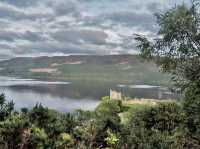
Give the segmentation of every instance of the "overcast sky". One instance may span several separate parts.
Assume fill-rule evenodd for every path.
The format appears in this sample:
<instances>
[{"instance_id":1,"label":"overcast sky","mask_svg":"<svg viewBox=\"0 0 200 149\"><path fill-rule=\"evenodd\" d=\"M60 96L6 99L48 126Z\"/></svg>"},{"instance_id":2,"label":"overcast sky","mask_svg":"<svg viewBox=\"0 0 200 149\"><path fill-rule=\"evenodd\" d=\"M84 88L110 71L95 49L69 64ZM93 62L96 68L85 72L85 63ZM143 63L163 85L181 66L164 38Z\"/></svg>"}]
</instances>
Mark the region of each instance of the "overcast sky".
<instances>
[{"instance_id":1,"label":"overcast sky","mask_svg":"<svg viewBox=\"0 0 200 149\"><path fill-rule=\"evenodd\" d=\"M74 54L111 54L136 53L135 44L131 36L136 33L152 36L156 33L157 28L153 14L157 12L160 12L175 5L175 3L183 3L183 0L0 0L0 58L4 57L27 56L36 56L47 55L51 56L55 55Z\"/></svg>"}]
</instances>

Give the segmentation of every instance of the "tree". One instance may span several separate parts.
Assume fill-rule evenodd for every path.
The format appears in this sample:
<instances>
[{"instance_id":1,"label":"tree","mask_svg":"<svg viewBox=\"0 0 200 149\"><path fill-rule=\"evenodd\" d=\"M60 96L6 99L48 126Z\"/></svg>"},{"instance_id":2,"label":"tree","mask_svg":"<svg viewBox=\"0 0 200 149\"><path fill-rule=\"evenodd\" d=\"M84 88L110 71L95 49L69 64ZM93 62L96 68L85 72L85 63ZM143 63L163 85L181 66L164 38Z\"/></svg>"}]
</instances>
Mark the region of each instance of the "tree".
<instances>
[{"instance_id":1,"label":"tree","mask_svg":"<svg viewBox=\"0 0 200 149\"><path fill-rule=\"evenodd\" d=\"M123 142L127 144L127 148L141 148L158 149L162 148L164 149L173 148L172 146L176 143L177 139L176 137L176 133L179 132L182 125L184 119L184 115L181 110L181 106L175 103L169 103L171 102L167 103L161 103L155 106L144 109L141 110L133 113L125 131L130 133L127 135L123 135Z\"/></svg>"},{"instance_id":2,"label":"tree","mask_svg":"<svg viewBox=\"0 0 200 149\"><path fill-rule=\"evenodd\" d=\"M158 32L157 37L153 42L150 41L145 37L138 35L137 34L135 39L139 42L138 46L141 50L141 55L145 58L152 59L160 66L162 70L173 73L174 77L174 81L176 81L177 85L181 85L181 87L184 87L191 83L195 80L199 79L200 59L200 32L199 15L197 10L199 6L193 3L191 8L188 8L185 4L181 5L169 10L163 14L157 14L157 22L160 27Z\"/></svg>"},{"instance_id":3,"label":"tree","mask_svg":"<svg viewBox=\"0 0 200 149\"><path fill-rule=\"evenodd\" d=\"M188 118L186 123L189 129L190 135L196 138L200 143L200 79L200 22L199 5L198 1L193 1L190 7L184 4L175 7L162 14L157 14L157 21L160 28L157 34L157 38L150 41L147 37L136 35L136 39L138 42L138 47L141 51L141 56L145 58L150 60L154 60L158 65L164 72L170 72L172 75L172 79L176 87L182 88L183 93L185 93L184 109Z\"/></svg>"},{"instance_id":4,"label":"tree","mask_svg":"<svg viewBox=\"0 0 200 149\"><path fill-rule=\"evenodd\" d=\"M0 96L0 121L2 121L12 113L14 109L14 105L13 101L6 103L5 96L6 95L2 94Z\"/></svg>"}]
</instances>

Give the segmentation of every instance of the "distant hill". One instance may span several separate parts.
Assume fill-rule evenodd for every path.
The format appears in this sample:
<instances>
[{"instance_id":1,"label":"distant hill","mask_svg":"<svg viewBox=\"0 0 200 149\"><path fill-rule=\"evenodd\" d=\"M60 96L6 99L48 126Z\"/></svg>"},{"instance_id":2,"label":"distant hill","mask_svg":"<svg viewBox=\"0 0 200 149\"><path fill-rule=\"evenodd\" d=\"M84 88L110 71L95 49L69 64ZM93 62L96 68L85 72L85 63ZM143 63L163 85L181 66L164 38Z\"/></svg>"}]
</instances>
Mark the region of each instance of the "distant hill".
<instances>
[{"instance_id":1,"label":"distant hill","mask_svg":"<svg viewBox=\"0 0 200 149\"><path fill-rule=\"evenodd\" d=\"M103 81L114 82L129 83L164 84L168 84L169 79L169 75L165 75L159 72L159 70L153 62L146 61L142 60L139 56L135 55L108 55L104 56L90 55L70 55L72 56L54 57L37 57L27 58L20 57L9 60L4 61L0 61L0 75L13 76L31 78L49 79L66 80L74 80Z\"/></svg>"}]
</instances>

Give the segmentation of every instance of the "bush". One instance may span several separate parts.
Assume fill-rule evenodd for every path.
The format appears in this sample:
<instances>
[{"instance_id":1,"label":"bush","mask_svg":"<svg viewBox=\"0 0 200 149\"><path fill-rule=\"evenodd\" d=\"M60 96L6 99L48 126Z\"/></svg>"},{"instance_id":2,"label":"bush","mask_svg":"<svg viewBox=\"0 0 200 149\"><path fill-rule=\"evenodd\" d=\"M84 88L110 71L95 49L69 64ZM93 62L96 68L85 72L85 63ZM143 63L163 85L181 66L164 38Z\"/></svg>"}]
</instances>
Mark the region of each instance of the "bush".
<instances>
[{"instance_id":1,"label":"bush","mask_svg":"<svg viewBox=\"0 0 200 149\"><path fill-rule=\"evenodd\" d=\"M11 148L11 149L17 146L20 146L20 144L22 141L23 140L22 135L24 129L29 127L30 125L29 120L25 117L22 115L15 113L17 114L12 114L4 120L5 121L0 122L0 144L3 144L4 148Z\"/></svg>"},{"instance_id":2,"label":"bush","mask_svg":"<svg viewBox=\"0 0 200 149\"><path fill-rule=\"evenodd\" d=\"M31 110L27 110L20 112L12 112L1 121L0 122L0 147L7 149L26 147L32 149L39 148L37 149L50 148L77 148L90 149L97 148L120 149L158 149L163 148L161 149L199 148L199 140L198 131L199 125L198 116L198 108L197 104L194 105L187 101L184 105L184 111L181 105L172 102L166 103L161 103L155 106L145 106L145 108L137 108L135 107L127 111L130 119L127 123L120 123L120 119L119 115L123 110L122 102L117 100L111 100L105 97L94 112L78 110L75 114L62 114L44 107L41 105L37 105ZM198 96L192 96L195 90L188 92L187 97L197 102Z\"/></svg>"},{"instance_id":3,"label":"bush","mask_svg":"<svg viewBox=\"0 0 200 149\"><path fill-rule=\"evenodd\" d=\"M181 127L183 123L184 117L184 115L180 106L175 103L161 103L154 107L150 107L144 110L139 111L135 113L134 114L128 125L126 129L130 131L125 139L128 141L124 140L123 141L127 143L130 148L149 148L156 149L165 148L167 149L172 147L176 140L175 134L178 132Z\"/></svg>"},{"instance_id":4,"label":"bush","mask_svg":"<svg viewBox=\"0 0 200 149\"><path fill-rule=\"evenodd\" d=\"M35 148L39 149L43 149L43 148L47 147L48 141L48 136L45 131L44 129L33 126L32 125L30 139L29 148L33 149Z\"/></svg>"},{"instance_id":5,"label":"bush","mask_svg":"<svg viewBox=\"0 0 200 149\"><path fill-rule=\"evenodd\" d=\"M107 144L107 148L110 149L116 149L118 145L119 139L119 137L109 129L107 131L107 138L106 136L105 140Z\"/></svg>"},{"instance_id":6,"label":"bush","mask_svg":"<svg viewBox=\"0 0 200 149\"><path fill-rule=\"evenodd\" d=\"M69 148L73 147L74 143L74 141L71 135L67 133L61 133L58 138L55 144L56 144L55 147L57 149L62 149Z\"/></svg>"},{"instance_id":7,"label":"bush","mask_svg":"<svg viewBox=\"0 0 200 149\"><path fill-rule=\"evenodd\" d=\"M96 109L95 111L97 118L98 119L102 121L104 123L108 125L107 127L111 127L111 129L117 129L118 126L117 126L120 122L120 120L119 113L122 112L122 102L119 100L115 100L107 99L108 98L102 100L102 101Z\"/></svg>"},{"instance_id":8,"label":"bush","mask_svg":"<svg viewBox=\"0 0 200 149\"><path fill-rule=\"evenodd\" d=\"M186 121L187 127L191 136L197 139L199 142L200 144L200 89L199 85L195 84L192 84L194 85L189 88L188 88L185 94L184 108L184 112L185 112L187 117Z\"/></svg>"}]
</instances>

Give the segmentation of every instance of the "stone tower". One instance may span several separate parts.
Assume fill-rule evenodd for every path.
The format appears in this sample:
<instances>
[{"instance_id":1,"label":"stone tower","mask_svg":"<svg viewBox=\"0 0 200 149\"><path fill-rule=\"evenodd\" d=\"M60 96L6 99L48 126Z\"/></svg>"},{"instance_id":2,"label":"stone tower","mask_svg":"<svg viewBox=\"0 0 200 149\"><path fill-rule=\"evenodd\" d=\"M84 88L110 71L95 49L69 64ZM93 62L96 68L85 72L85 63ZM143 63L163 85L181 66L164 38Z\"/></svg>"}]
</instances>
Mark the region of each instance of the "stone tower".
<instances>
[{"instance_id":1,"label":"stone tower","mask_svg":"<svg viewBox=\"0 0 200 149\"><path fill-rule=\"evenodd\" d=\"M122 93L114 90L110 89L110 99L117 100L122 100Z\"/></svg>"}]
</instances>

